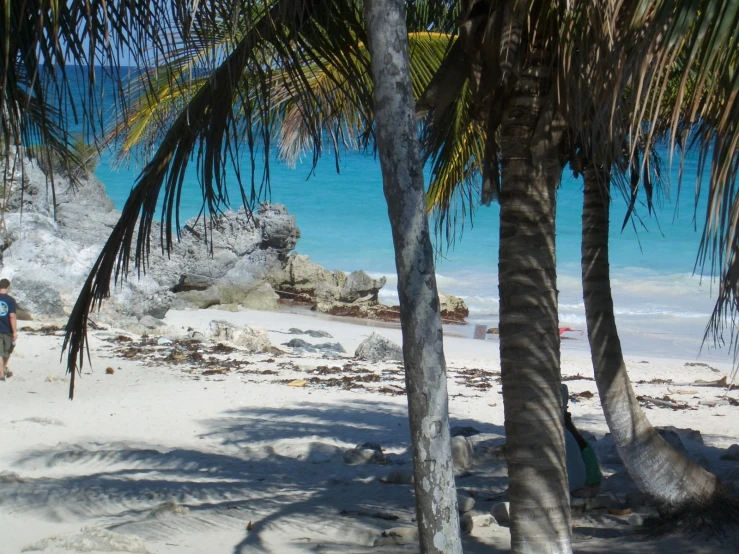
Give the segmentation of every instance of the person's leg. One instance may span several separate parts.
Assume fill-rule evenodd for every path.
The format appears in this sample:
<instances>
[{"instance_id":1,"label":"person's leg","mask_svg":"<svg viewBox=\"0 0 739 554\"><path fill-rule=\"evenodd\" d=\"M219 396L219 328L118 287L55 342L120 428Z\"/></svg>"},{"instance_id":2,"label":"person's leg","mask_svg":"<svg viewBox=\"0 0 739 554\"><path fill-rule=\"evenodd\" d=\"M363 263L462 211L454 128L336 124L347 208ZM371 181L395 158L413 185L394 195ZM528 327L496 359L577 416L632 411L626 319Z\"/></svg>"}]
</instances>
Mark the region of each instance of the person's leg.
<instances>
[{"instance_id":1,"label":"person's leg","mask_svg":"<svg viewBox=\"0 0 739 554\"><path fill-rule=\"evenodd\" d=\"M7 357L3 357L2 359L2 363L4 370L5 377L12 377L14 373L10 371L8 367L9 360L9 356Z\"/></svg>"},{"instance_id":2,"label":"person's leg","mask_svg":"<svg viewBox=\"0 0 739 554\"><path fill-rule=\"evenodd\" d=\"M2 358L2 362L0 362L0 380L6 380L4 379L10 375L8 375L7 366L12 346L12 336L3 334L0 337L0 357Z\"/></svg>"}]
</instances>

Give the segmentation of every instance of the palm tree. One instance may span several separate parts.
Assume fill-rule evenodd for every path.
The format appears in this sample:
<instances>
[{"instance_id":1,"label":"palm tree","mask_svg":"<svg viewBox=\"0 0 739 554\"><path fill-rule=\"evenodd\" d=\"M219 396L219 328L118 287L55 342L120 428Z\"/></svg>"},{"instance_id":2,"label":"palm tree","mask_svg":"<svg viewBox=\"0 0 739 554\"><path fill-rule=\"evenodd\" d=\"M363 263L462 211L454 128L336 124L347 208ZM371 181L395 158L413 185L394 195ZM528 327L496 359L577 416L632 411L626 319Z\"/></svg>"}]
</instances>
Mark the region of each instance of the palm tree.
<instances>
[{"instance_id":1,"label":"palm tree","mask_svg":"<svg viewBox=\"0 0 739 554\"><path fill-rule=\"evenodd\" d=\"M589 163L584 172L584 192L582 242L582 282L588 334L596 381L604 413L619 453L636 485L655 502L663 514L673 514L695 510L704 510L712 504L723 500L717 477L670 446L656 431L646 418L632 389L624 361L615 321L610 284L608 246L610 190L610 172L608 168Z\"/></svg>"},{"instance_id":2,"label":"palm tree","mask_svg":"<svg viewBox=\"0 0 739 554\"><path fill-rule=\"evenodd\" d=\"M412 435L417 516L421 553L461 554L462 549L453 471L448 415L447 383L440 312L433 253L425 207L423 179L414 109L415 104L410 75L404 4L398 0L366 0L365 17L372 63L377 144L383 173L384 188L395 248L410 424Z\"/></svg>"}]
</instances>

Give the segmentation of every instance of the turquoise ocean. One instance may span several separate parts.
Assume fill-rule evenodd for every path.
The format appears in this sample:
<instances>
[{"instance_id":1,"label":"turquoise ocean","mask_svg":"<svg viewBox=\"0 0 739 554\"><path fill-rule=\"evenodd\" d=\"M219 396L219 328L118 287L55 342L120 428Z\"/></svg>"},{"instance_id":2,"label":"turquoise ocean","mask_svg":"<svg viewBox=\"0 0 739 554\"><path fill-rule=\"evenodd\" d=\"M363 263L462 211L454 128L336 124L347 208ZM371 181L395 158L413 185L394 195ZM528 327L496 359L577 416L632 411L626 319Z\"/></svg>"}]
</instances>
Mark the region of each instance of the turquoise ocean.
<instances>
[{"instance_id":1,"label":"turquoise ocean","mask_svg":"<svg viewBox=\"0 0 739 554\"><path fill-rule=\"evenodd\" d=\"M666 146L661 152L665 188L652 215L643 204L636 205L640 218L621 230L628 203L615 192L612 204L610 253L612 285L619 332L625 352L731 362L728 350L701 341L716 298L717 282L695 265L705 215L706 193L695 199L697 156L689 152L685 158L681 190L678 195L679 152L672 159ZM397 303L394 257L379 160L370 152L344 151L336 164L333 154L325 155L313 169L310 155L291 168L275 158L270 163L271 188L264 200L284 204L295 217L302 235L295 250L327 268L348 272L361 269L374 276L386 275L388 282L381 292L381 301L390 304ZM499 308L497 275L499 207L495 205L477 208L472 219L457 227L455 244L448 248L445 238L435 238L438 289L462 297L470 308L469 325L447 331L471 336L474 323L497 328ZM560 326L584 330L585 322L580 279L580 254L582 199L582 182L565 169L557 200L557 256ZM118 209L122 209L141 167L111 163L115 153L107 151L95 171ZM193 160L180 207L181 222L200 213L202 201ZM232 209L239 209L241 196L234 171L226 175ZM567 334L569 347L587 348L587 337L576 332ZM247 160L242 161L242 175L251 175ZM111 81L100 80L106 88Z\"/></svg>"},{"instance_id":2,"label":"turquoise ocean","mask_svg":"<svg viewBox=\"0 0 739 554\"><path fill-rule=\"evenodd\" d=\"M613 288L617 321L625 350L696 359L700 354L702 337L715 300L716 282L694 269L705 211L705 194L698 200L697 218L694 210L696 157L687 156L681 194L677 194L678 157L669 167L669 153L665 150L662 155L670 176L656 212L649 216L644 205L638 206L641 219L621 230L627 204L618 194L613 198L610 250ZM314 171L310 158L291 168L275 159L270 165L271 190L265 199L285 205L296 218L302 235L295 250L329 269L338 269L348 272L361 269L374 276L386 275L388 282L380 294L383 303L397 303L396 280L391 234L383 191L379 160L370 153L342 152L338 171L332 154L320 160ZM437 279L440 291L463 297L471 311L470 326L450 331L470 335L472 323L497 327L499 307L497 273L499 207L479 207L457 230L455 243L449 247L445 238L435 238ZM557 252L560 325L583 330L585 325L580 278L580 251L582 200L582 182L565 170L557 198ZM112 165L110 155L105 156L95 172L120 210L141 168ZM186 184L180 209L181 221L199 214L201 207L200 189L194 171ZM730 361L726 349L705 348L699 357ZM233 209L238 209L240 196L235 174L228 182ZM573 347L587 347L587 336L568 332Z\"/></svg>"}]
</instances>

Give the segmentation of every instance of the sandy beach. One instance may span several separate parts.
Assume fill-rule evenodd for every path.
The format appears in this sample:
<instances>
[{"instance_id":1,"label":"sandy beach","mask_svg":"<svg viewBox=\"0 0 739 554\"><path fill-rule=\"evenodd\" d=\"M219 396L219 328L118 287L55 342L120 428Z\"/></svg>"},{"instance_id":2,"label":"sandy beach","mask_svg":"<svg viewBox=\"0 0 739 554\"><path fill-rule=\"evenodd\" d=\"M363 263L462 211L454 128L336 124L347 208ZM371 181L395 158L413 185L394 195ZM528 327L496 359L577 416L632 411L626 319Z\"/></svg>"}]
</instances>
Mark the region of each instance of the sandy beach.
<instances>
[{"instance_id":1,"label":"sandy beach","mask_svg":"<svg viewBox=\"0 0 739 554\"><path fill-rule=\"evenodd\" d=\"M356 347L374 331L400 344L399 328L283 312L169 311L158 334L145 339L111 328L90 330L92 366L86 365L73 402L67 399L68 378L60 361L62 332L22 321L18 346L10 365L15 375L0 385L4 424L0 426L0 554L23 552L282 553L416 552L414 545L373 545L386 529L416 525L411 484L382 482L391 473L408 475L412 467L402 365L396 362L371 363L353 358ZM739 391L689 385L697 380L715 380L731 373L729 363L696 363L694 359L655 358L644 352L627 352L627 365L638 396L660 399L667 395L680 410L651 404L646 413L655 426L674 426L690 455L726 480L739 481L739 462L720 458L739 438L736 416ZM497 337L473 341L451 327L445 339L452 427L473 427L489 441L503 442L503 410ZM737 552L737 537L643 536L638 518L652 514L647 505L620 516L600 508L574 516L573 544L577 552ZM458 472L457 488L475 501L470 513L476 526L464 539L465 553L507 551L510 531L486 516L494 504L506 498L505 462L492 456ZM562 342L562 371L570 390L574 424L593 435L601 458L609 445L602 440L607 431L592 376L586 337L575 334ZM183 341L187 333L205 333L212 319L265 328L274 349L256 355L206 342ZM620 465L601 461L606 476L601 489L620 501L636 491ZM349 465L345 453L368 441L382 446L383 463ZM284 344L297 336L309 344L340 343L346 354L296 352ZM296 334L295 329L321 331L330 338Z\"/></svg>"}]
</instances>

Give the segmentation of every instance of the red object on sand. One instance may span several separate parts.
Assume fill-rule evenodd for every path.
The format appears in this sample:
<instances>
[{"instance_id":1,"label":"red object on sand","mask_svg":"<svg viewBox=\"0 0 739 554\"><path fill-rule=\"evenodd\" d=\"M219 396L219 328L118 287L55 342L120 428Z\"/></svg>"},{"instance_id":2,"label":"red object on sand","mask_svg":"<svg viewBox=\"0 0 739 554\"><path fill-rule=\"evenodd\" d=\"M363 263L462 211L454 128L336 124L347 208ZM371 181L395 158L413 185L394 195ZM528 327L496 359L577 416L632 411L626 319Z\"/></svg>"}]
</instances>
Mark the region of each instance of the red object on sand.
<instances>
[{"instance_id":1,"label":"red object on sand","mask_svg":"<svg viewBox=\"0 0 739 554\"><path fill-rule=\"evenodd\" d=\"M580 332L581 336L583 334L583 330L574 329L567 327L560 327L559 330L559 336L561 336L566 332Z\"/></svg>"}]
</instances>

